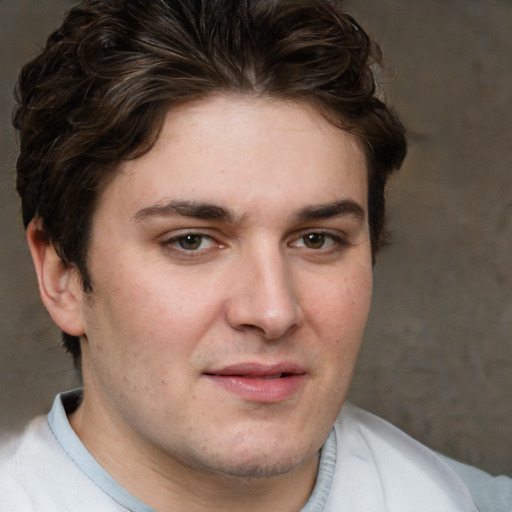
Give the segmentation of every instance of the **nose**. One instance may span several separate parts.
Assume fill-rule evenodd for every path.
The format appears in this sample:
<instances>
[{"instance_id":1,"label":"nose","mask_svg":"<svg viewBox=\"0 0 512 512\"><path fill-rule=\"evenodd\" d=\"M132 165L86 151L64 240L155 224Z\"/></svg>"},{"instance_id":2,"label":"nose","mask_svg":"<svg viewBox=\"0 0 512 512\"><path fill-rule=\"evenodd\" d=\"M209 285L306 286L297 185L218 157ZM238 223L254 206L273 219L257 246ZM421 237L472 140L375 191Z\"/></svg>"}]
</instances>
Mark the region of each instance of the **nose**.
<instances>
[{"instance_id":1,"label":"nose","mask_svg":"<svg viewBox=\"0 0 512 512\"><path fill-rule=\"evenodd\" d=\"M301 324L303 315L295 288L292 269L286 258L278 248L271 250L260 247L259 250L247 251L251 253L238 261L230 280L232 284L227 309L227 318L231 327L239 331L258 331L268 340L276 340L288 334Z\"/></svg>"}]
</instances>

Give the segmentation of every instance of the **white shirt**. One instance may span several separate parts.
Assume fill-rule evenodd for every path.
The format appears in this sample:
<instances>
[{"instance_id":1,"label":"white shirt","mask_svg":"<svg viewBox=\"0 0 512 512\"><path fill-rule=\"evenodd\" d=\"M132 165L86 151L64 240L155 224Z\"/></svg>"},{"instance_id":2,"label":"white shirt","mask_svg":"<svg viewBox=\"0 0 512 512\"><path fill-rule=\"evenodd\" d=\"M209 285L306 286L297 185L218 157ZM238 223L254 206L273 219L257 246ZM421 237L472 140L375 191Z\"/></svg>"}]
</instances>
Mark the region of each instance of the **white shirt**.
<instances>
[{"instance_id":1,"label":"white shirt","mask_svg":"<svg viewBox=\"0 0 512 512\"><path fill-rule=\"evenodd\" d=\"M309 501L300 512L478 512L466 486L454 471L436 454L380 418L346 403L322 450L317 482ZM36 418L21 436L4 447L0 455L0 512L89 512L93 511L110 512L126 511L155 512L120 486L95 460L80 441L68 423L67 414L76 407L80 394L76 391L58 395L49 416Z\"/></svg>"}]
</instances>

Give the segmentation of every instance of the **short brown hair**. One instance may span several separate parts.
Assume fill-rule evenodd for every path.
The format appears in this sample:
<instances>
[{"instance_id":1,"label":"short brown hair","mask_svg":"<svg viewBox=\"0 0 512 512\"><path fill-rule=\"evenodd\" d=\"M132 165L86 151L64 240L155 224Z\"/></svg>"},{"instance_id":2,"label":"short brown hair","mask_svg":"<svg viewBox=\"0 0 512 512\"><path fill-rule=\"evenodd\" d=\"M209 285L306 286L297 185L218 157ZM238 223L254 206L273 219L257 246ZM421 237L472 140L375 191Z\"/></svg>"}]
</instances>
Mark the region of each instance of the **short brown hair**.
<instances>
[{"instance_id":1,"label":"short brown hair","mask_svg":"<svg viewBox=\"0 0 512 512\"><path fill-rule=\"evenodd\" d=\"M18 106L14 115L14 125L19 130L20 152L17 164L17 189L22 201L22 214L25 227L35 217L39 218L47 236L65 263L76 266L81 275L85 292L92 290L86 260L91 221L98 193L115 174L119 161L135 158L150 150L157 138L165 115L177 103L223 91L307 101L332 123L360 137L367 156L369 176L369 223L373 258L385 239L385 213L384 188L390 173L400 167L407 151L403 124L377 96L372 66L381 63L381 51L353 18L342 11L338 0L86 0L68 13L61 27L51 34L43 51L22 69L17 88ZM79 339L64 333L64 344L77 360L80 354Z\"/></svg>"}]
</instances>

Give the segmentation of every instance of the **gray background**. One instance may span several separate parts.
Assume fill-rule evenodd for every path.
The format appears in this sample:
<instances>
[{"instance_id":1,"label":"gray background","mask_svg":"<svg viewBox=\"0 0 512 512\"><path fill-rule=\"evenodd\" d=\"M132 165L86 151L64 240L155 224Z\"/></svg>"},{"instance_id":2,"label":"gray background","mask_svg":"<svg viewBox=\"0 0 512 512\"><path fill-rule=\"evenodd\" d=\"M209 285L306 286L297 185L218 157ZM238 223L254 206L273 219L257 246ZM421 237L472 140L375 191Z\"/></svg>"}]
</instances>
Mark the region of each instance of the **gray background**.
<instances>
[{"instance_id":1,"label":"gray background","mask_svg":"<svg viewBox=\"0 0 512 512\"><path fill-rule=\"evenodd\" d=\"M384 252L377 263L374 305L359 368L351 394L352 401L376 412L435 449L493 472L512 472L512 119L512 1L506 0L350 0L346 6L382 45L388 66L380 78L389 101L399 110L410 132L411 152L399 177L392 183L389 200L394 244ZM13 105L12 90L20 64L30 57L73 2L62 0L0 0L0 122L2 182L0 204L0 354L0 431L8 432L17 428L30 417L49 408L54 394L77 384L77 377L69 360L59 346L59 336L41 306L18 215L18 202L13 190L16 146L9 120Z\"/></svg>"}]
</instances>

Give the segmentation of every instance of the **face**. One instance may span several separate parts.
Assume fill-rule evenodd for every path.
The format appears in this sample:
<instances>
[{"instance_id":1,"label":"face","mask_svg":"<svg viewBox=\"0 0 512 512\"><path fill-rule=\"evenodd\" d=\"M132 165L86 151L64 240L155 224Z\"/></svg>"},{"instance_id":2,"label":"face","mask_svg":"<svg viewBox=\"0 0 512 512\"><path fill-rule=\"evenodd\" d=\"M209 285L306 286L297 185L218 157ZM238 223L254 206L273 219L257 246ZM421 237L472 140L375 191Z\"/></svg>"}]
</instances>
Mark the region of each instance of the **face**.
<instances>
[{"instance_id":1,"label":"face","mask_svg":"<svg viewBox=\"0 0 512 512\"><path fill-rule=\"evenodd\" d=\"M349 388L369 309L372 281L371 256L367 214L367 176L364 155L355 138L329 124L305 104L248 98L216 97L183 106L170 112L156 146L143 157L124 163L115 179L104 189L94 216L88 263L94 291L82 298L81 314L85 395L81 410L86 410L90 429L101 424L101 436L116 436L141 453L157 452L171 465L231 476L273 476L311 463L330 430Z\"/></svg>"}]
</instances>

